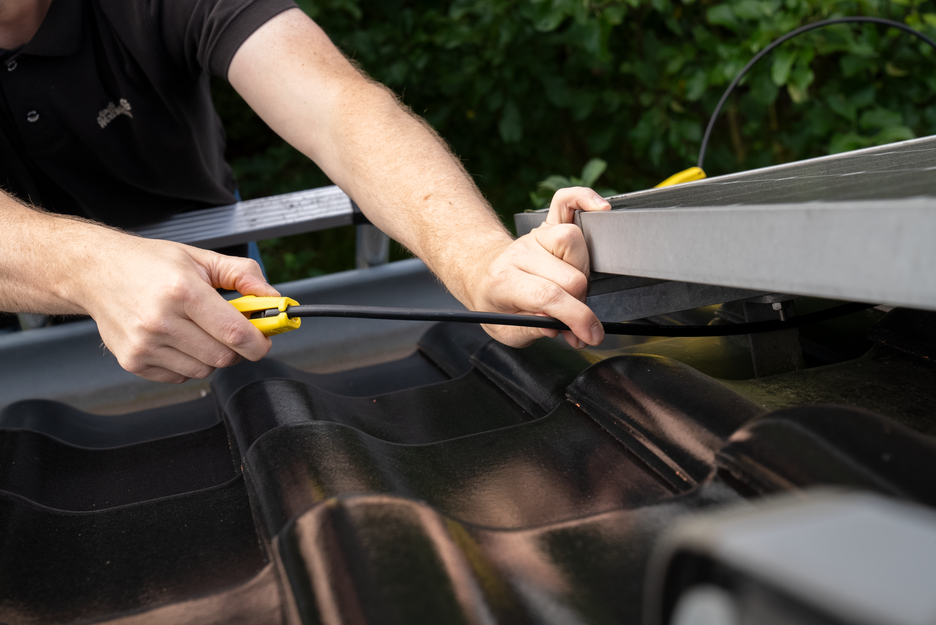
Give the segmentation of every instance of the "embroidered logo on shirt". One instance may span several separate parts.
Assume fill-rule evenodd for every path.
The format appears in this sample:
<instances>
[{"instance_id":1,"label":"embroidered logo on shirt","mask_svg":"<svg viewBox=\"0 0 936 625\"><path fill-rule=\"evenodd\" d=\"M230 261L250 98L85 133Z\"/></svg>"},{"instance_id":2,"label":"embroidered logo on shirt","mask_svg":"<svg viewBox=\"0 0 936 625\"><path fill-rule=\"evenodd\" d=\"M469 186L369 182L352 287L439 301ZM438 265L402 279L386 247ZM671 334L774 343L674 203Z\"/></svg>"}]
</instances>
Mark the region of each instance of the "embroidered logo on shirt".
<instances>
[{"instance_id":1,"label":"embroidered logo on shirt","mask_svg":"<svg viewBox=\"0 0 936 625\"><path fill-rule=\"evenodd\" d=\"M120 115L125 115L133 119L130 103L125 99L121 98L117 106L111 101L106 108L100 111L96 121L102 129L106 127L113 120Z\"/></svg>"}]
</instances>

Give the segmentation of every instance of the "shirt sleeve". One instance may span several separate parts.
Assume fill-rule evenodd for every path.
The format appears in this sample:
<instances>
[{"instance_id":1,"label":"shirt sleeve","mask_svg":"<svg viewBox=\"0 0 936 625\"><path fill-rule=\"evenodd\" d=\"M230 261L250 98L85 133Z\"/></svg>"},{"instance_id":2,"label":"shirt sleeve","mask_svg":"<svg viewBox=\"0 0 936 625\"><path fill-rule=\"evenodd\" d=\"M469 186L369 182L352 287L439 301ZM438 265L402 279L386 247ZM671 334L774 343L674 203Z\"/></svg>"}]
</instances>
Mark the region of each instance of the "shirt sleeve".
<instances>
[{"instance_id":1,"label":"shirt sleeve","mask_svg":"<svg viewBox=\"0 0 936 625\"><path fill-rule=\"evenodd\" d=\"M151 11L169 54L175 62L193 75L207 73L225 79L232 59L243 42L264 23L285 10L296 7L294 0L152 0Z\"/></svg>"}]
</instances>

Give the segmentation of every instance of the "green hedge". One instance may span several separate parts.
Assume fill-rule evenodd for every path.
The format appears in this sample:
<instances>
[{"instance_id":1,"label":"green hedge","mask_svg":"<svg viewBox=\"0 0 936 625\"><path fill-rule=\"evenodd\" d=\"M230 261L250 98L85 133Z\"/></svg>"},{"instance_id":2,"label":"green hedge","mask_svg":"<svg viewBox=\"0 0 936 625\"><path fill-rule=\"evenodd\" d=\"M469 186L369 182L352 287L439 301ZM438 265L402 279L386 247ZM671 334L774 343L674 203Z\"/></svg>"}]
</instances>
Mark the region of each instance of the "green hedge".
<instances>
[{"instance_id":1,"label":"green hedge","mask_svg":"<svg viewBox=\"0 0 936 625\"><path fill-rule=\"evenodd\" d=\"M795 0L741 0L736 2L648 0L300 0L300 5L372 76L391 87L446 138L508 225L512 214L532 207L529 194L549 175L577 176L593 157L608 162L597 186L624 192L646 188L695 163L706 122L728 83L751 57L776 38L801 25L827 18L857 15L885 17L901 21L936 39L936 2ZM705 171L715 175L936 133L936 51L903 32L874 25L838 25L806 33L771 53L746 77L717 123L706 157ZM219 86L216 100L229 129L230 155L247 198L326 184L323 174L263 128L226 89ZM316 237L269 242L263 248L275 280L348 267L354 261L349 231L333 253L310 256L310 246L324 247Z\"/></svg>"}]
</instances>

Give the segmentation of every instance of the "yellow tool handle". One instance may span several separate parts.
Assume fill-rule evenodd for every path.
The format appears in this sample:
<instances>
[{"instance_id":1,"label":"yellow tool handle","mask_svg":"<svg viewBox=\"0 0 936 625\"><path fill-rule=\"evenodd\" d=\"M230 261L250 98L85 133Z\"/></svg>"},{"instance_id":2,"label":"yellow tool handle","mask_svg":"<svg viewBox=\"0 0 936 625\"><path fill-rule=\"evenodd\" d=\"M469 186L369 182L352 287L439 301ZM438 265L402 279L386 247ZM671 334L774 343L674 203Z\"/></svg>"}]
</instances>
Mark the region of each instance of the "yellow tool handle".
<instances>
[{"instance_id":1,"label":"yellow tool handle","mask_svg":"<svg viewBox=\"0 0 936 625\"><path fill-rule=\"evenodd\" d=\"M654 187L656 188L665 187L698 180L706 178L705 172L700 167L692 167L671 176L659 184Z\"/></svg>"},{"instance_id":2,"label":"yellow tool handle","mask_svg":"<svg viewBox=\"0 0 936 625\"><path fill-rule=\"evenodd\" d=\"M268 337L290 331L300 327L301 319L297 317L290 318L285 311L290 306L299 306L298 302L292 299L284 297L259 297L248 295L229 301L232 305L253 323L264 335ZM271 309L276 309L281 311L279 315L272 317L266 317L254 319L250 318L251 314Z\"/></svg>"}]
</instances>

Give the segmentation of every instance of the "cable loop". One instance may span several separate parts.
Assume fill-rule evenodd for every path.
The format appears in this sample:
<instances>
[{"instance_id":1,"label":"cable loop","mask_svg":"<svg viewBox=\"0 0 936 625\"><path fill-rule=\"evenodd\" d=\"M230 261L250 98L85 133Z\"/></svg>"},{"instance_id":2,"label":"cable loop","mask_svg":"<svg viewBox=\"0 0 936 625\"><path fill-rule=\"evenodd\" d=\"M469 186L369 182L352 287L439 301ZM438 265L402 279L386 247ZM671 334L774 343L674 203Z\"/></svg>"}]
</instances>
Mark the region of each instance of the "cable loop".
<instances>
[{"instance_id":1,"label":"cable loop","mask_svg":"<svg viewBox=\"0 0 936 625\"><path fill-rule=\"evenodd\" d=\"M773 41L750 60L732 81L722 96L711 116L701 143L697 166L702 170L707 146L715 122L729 95L752 66L764 56L778 46L787 41L803 33L826 26L841 23L876 23L899 29L914 35L932 47L936 50L936 42L914 29L902 23L882 18L855 16L854 17L836 18L812 23L794 30Z\"/></svg>"}]
</instances>

